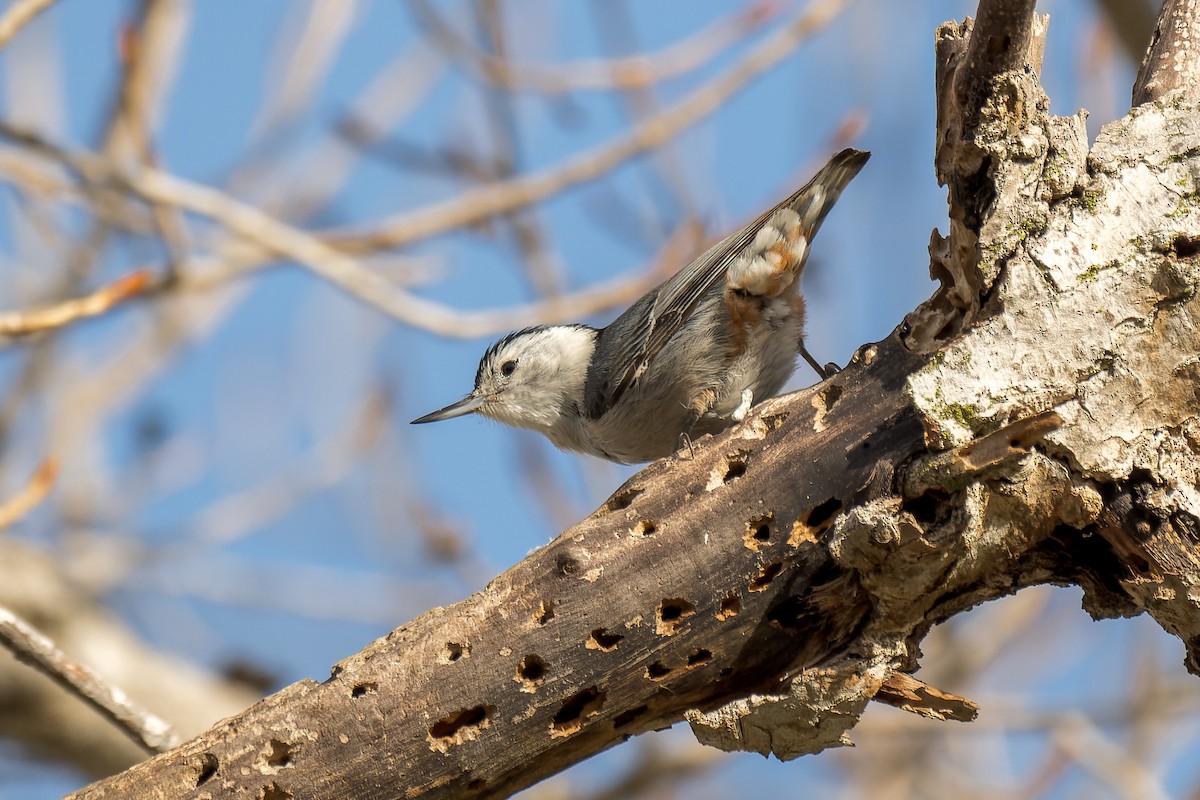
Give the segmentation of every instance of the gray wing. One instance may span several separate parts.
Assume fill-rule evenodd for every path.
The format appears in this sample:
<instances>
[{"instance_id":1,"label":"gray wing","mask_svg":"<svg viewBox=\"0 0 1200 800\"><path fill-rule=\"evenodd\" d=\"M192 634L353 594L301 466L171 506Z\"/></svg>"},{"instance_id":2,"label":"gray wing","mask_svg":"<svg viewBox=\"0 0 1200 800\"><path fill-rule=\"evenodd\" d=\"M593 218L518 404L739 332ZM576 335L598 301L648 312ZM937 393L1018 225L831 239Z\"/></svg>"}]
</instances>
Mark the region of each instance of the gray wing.
<instances>
[{"instance_id":1,"label":"gray wing","mask_svg":"<svg viewBox=\"0 0 1200 800\"><path fill-rule=\"evenodd\" d=\"M638 301L600 333L585 391L588 417L596 418L616 404L624 393L639 379L653 359L690 318L700 304L716 287L723 287L730 263L751 243L758 232L775 211L783 207L792 207L800 215L805 236L810 242L842 190L864 165L870 153L847 148L836 155L803 187L781 202L767 210L746 226L721 240L696 259Z\"/></svg>"}]
</instances>

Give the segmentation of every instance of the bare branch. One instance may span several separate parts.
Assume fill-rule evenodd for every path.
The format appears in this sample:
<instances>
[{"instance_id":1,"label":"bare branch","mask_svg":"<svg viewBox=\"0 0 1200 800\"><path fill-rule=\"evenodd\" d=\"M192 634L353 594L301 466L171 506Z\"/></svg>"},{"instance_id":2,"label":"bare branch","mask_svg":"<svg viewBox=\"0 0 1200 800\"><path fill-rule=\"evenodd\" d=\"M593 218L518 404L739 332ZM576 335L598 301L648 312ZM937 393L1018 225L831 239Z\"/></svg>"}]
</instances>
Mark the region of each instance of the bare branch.
<instances>
[{"instance_id":1,"label":"bare branch","mask_svg":"<svg viewBox=\"0 0 1200 800\"><path fill-rule=\"evenodd\" d=\"M21 519L45 499L57 478L58 466L54 459L47 459L40 464L21 491L0 505L0 532Z\"/></svg>"},{"instance_id":2,"label":"bare branch","mask_svg":"<svg viewBox=\"0 0 1200 800\"><path fill-rule=\"evenodd\" d=\"M0 17L0 49L6 46L17 33L35 17L53 4L57 0L14 0L2 17Z\"/></svg>"},{"instance_id":3,"label":"bare branch","mask_svg":"<svg viewBox=\"0 0 1200 800\"><path fill-rule=\"evenodd\" d=\"M427 1L409 3L420 22L439 45L458 59L478 78L510 91L532 91L555 95L588 90L623 90L640 88L697 70L760 28L778 13L775 2L759 2L715 22L685 39L659 50L625 58L584 60L551 65L523 64L482 51L456 32Z\"/></svg>"},{"instance_id":4,"label":"bare branch","mask_svg":"<svg viewBox=\"0 0 1200 800\"><path fill-rule=\"evenodd\" d=\"M269 254L290 259L354 296L407 324L451 338L475 338L520 326L532 318L547 323L570 321L636 298L662 278L645 270L582 291L500 311L465 312L414 295L319 238L219 191L149 167L133 171L118 171L107 160L90 153L65 151L34 134L0 122L0 135L28 145L34 151L66 165L89 182L101 185L115 184L153 204L177 207L213 219L241 238ZM181 287L209 287L215 279L211 275L190 275L185 272L178 279ZM248 259L242 269L219 270L217 280L264 266L264 260ZM673 252L675 242L669 242L665 252Z\"/></svg>"},{"instance_id":5,"label":"bare branch","mask_svg":"<svg viewBox=\"0 0 1200 800\"><path fill-rule=\"evenodd\" d=\"M1150 43L1135 80L1132 95L1133 108L1160 98L1171 92L1182 92L1182 97L1190 101L1200 98L1200 0L1164 0Z\"/></svg>"},{"instance_id":6,"label":"bare branch","mask_svg":"<svg viewBox=\"0 0 1200 800\"><path fill-rule=\"evenodd\" d=\"M104 314L117 305L145 292L149 286L150 280L149 271L137 270L85 297L66 301L38 310L0 312L0 335L17 337L64 326L75 321Z\"/></svg>"},{"instance_id":7,"label":"bare branch","mask_svg":"<svg viewBox=\"0 0 1200 800\"><path fill-rule=\"evenodd\" d=\"M179 743L169 724L131 702L123 691L109 684L86 667L71 661L45 636L7 608L0 606L0 643L7 647L18 659L42 672L60 685L78 696L93 707L151 754L165 752Z\"/></svg>"},{"instance_id":8,"label":"bare branch","mask_svg":"<svg viewBox=\"0 0 1200 800\"><path fill-rule=\"evenodd\" d=\"M642 121L638 127L613 141L545 170L474 189L448 200L352 230L328 232L326 240L345 252L360 253L396 247L475 223L493 216L539 202L572 186L599 178L620 164L657 147L715 111L753 79L788 56L803 41L830 22L848 5L850 0L813 0L807 8L737 63L666 110Z\"/></svg>"}]
</instances>

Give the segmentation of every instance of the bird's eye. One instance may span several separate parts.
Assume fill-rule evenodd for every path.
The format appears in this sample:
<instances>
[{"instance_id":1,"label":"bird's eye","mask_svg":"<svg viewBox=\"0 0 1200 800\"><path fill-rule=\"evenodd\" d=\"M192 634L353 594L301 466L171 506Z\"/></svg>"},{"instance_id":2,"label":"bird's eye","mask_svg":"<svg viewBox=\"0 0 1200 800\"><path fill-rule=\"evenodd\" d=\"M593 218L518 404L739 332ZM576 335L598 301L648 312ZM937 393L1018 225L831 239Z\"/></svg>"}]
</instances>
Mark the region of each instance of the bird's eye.
<instances>
[{"instance_id":1,"label":"bird's eye","mask_svg":"<svg viewBox=\"0 0 1200 800\"><path fill-rule=\"evenodd\" d=\"M503 377L507 377L511 376L517 367L517 360L507 360L501 366L500 371Z\"/></svg>"}]
</instances>

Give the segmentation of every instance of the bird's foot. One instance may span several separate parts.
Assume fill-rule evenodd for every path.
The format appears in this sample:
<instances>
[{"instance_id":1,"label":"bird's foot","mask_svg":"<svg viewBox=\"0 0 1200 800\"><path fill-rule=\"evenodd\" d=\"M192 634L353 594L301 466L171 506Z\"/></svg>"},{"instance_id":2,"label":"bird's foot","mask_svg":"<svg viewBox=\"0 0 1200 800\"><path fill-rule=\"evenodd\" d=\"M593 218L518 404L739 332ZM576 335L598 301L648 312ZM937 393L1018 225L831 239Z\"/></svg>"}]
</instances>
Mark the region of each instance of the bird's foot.
<instances>
[{"instance_id":1,"label":"bird's foot","mask_svg":"<svg viewBox=\"0 0 1200 800\"><path fill-rule=\"evenodd\" d=\"M799 344L799 352L806 361L814 370L822 380L824 380L840 372L840 369L835 363L831 362L821 366L809 352L802 342Z\"/></svg>"},{"instance_id":2,"label":"bird's foot","mask_svg":"<svg viewBox=\"0 0 1200 800\"><path fill-rule=\"evenodd\" d=\"M736 422L742 422L746 417L752 405L753 399L753 393L751 389L747 388L742 390L740 403L731 414L731 418Z\"/></svg>"}]
</instances>

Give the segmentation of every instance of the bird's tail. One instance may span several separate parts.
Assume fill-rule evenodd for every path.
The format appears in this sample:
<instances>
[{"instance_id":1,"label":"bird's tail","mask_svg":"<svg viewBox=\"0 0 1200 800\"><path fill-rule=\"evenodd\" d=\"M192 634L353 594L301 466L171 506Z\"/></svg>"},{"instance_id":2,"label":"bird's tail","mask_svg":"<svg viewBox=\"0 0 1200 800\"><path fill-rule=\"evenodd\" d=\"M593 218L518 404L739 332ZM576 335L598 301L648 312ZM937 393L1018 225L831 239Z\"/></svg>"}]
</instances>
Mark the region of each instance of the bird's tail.
<instances>
[{"instance_id":1,"label":"bird's tail","mask_svg":"<svg viewBox=\"0 0 1200 800\"><path fill-rule=\"evenodd\" d=\"M726 304L735 319L743 319L747 310L741 307L750 302L749 311L754 310L750 298L777 297L794 287L807 260L810 244L823 221L846 186L868 160L870 153L847 148L832 158L811 180L789 197L767 211L724 243L733 255L729 263L726 281Z\"/></svg>"},{"instance_id":2,"label":"bird's tail","mask_svg":"<svg viewBox=\"0 0 1200 800\"><path fill-rule=\"evenodd\" d=\"M859 172L870 157L870 152L849 148L838 153L808 182L780 206L792 208L800 216L800 228L806 240L811 242L825 218L845 188Z\"/></svg>"}]
</instances>

